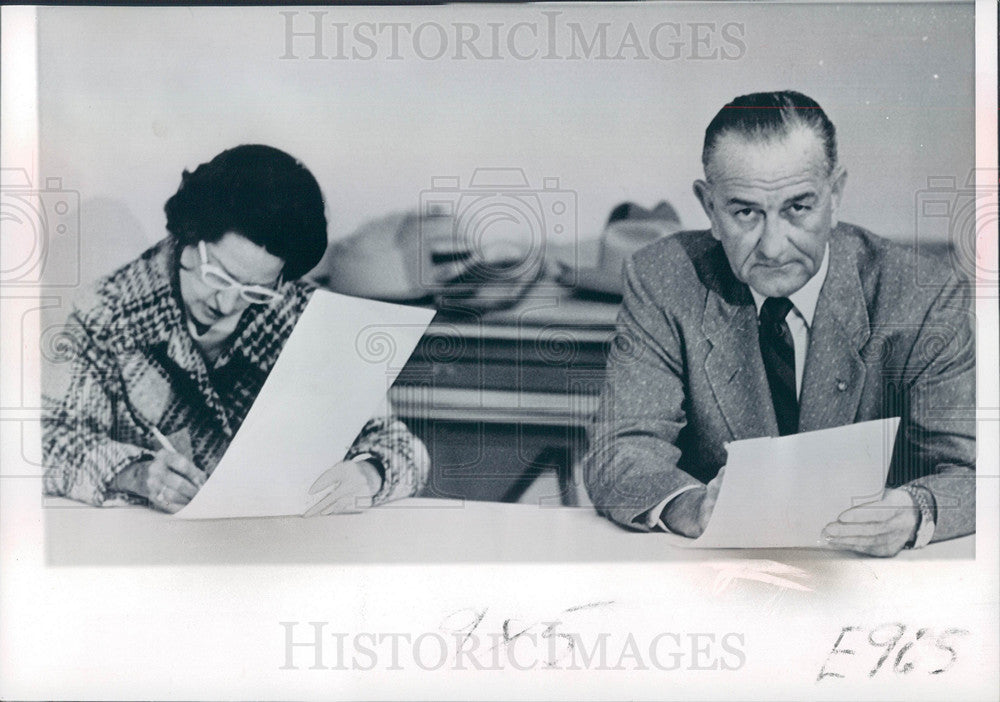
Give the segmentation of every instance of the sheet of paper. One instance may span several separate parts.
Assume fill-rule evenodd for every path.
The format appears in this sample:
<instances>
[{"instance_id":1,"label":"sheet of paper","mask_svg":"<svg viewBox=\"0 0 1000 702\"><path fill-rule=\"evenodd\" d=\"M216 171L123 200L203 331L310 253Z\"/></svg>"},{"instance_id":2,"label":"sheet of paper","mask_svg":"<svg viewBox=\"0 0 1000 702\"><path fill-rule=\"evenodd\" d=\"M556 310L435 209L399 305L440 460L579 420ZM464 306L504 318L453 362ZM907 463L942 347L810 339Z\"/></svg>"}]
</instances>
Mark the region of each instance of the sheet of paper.
<instances>
[{"instance_id":1,"label":"sheet of paper","mask_svg":"<svg viewBox=\"0 0 1000 702\"><path fill-rule=\"evenodd\" d=\"M241 427L214 472L193 500L175 516L186 518L205 518L300 515L317 499L307 493L319 474L342 459L367 421L385 401L385 395L431 321L435 311L357 298L317 290L300 318Z\"/></svg>"},{"instance_id":2,"label":"sheet of paper","mask_svg":"<svg viewBox=\"0 0 1000 702\"><path fill-rule=\"evenodd\" d=\"M815 547L823 546L822 528L847 508L881 498L900 418L889 418L776 438L766 437L733 442L727 446L728 459L718 498L706 531L696 540L668 534L669 541L677 546L706 548Z\"/></svg>"}]
</instances>

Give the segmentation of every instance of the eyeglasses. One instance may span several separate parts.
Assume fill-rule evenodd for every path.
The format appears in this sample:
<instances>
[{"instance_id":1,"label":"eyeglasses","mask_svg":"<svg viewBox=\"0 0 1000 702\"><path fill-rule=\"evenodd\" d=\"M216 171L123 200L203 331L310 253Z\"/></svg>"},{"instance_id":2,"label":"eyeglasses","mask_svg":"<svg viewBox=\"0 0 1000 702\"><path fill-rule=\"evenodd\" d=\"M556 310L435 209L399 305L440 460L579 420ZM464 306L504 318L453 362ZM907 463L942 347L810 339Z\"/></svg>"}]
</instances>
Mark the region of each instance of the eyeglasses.
<instances>
[{"instance_id":1,"label":"eyeglasses","mask_svg":"<svg viewBox=\"0 0 1000 702\"><path fill-rule=\"evenodd\" d=\"M199 269L200 278L205 285L215 290L226 291L238 287L240 297L251 304L266 304L281 298L281 293L276 290L283 283L282 278L280 274L273 288L260 285L246 285L237 281L222 269L208 261L206 246L204 241L199 241L198 248L201 261Z\"/></svg>"}]
</instances>

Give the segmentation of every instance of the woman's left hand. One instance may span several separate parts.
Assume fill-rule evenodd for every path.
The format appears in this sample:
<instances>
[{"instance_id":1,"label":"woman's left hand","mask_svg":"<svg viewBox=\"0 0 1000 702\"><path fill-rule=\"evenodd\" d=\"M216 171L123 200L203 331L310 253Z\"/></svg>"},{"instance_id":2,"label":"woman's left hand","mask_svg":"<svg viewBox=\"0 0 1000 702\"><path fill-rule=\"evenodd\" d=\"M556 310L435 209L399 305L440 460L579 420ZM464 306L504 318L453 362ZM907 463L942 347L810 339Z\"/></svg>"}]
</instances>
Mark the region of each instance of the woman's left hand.
<instances>
[{"instance_id":1,"label":"woman's left hand","mask_svg":"<svg viewBox=\"0 0 1000 702\"><path fill-rule=\"evenodd\" d=\"M319 476L309 490L309 495L320 495L318 501L304 513L305 517L321 515L358 513L372 506L374 497L381 488L383 480L377 468L369 461L349 461L339 462Z\"/></svg>"}]
</instances>

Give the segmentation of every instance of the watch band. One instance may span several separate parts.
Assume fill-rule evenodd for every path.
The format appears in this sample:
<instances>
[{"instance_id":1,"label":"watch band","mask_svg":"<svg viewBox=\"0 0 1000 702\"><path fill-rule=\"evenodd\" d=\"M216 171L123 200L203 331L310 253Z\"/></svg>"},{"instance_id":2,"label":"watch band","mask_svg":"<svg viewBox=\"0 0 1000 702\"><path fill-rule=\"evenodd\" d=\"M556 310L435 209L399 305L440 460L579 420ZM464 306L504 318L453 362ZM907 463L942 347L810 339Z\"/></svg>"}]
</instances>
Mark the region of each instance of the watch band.
<instances>
[{"instance_id":1,"label":"watch band","mask_svg":"<svg viewBox=\"0 0 1000 702\"><path fill-rule=\"evenodd\" d=\"M921 548L927 545L932 538L935 526L935 501L933 495L928 488L917 485L905 485L901 488L906 490L912 498L919 511L918 526L913 540L905 545L904 548Z\"/></svg>"}]
</instances>

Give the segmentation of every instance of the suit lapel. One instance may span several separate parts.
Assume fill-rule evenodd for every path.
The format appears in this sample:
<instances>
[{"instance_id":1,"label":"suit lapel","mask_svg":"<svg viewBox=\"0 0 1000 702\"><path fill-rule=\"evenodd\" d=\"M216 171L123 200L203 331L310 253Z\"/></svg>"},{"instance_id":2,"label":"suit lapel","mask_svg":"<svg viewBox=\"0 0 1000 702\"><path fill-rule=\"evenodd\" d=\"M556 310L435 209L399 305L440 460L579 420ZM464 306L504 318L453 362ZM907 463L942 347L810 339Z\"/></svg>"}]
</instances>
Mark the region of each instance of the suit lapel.
<instances>
[{"instance_id":1,"label":"suit lapel","mask_svg":"<svg viewBox=\"0 0 1000 702\"><path fill-rule=\"evenodd\" d=\"M735 302L729 302L714 291L709 292L703 319L703 330L711 346L705 360L705 370L713 393L734 439L750 438L778 434L777 422L759 348L756 308L746 286L733 282L743 289L725 297Z\"/></svg>"},{"instance_id":2,"label":"suit lapel","mask_svg":"<svg viewBox=\"0 0 1000 702\"><path fill-rule=\"evenodd\" d=\"M856 263L844 240L835 234L831 237L829 254L831 258L827 278L821 290L811 330L800 399L800 431L809 431L853 423L860 401L866 374L866 367L859 353L870 336L870 324Z\"/></svg>"}]
</instances>

